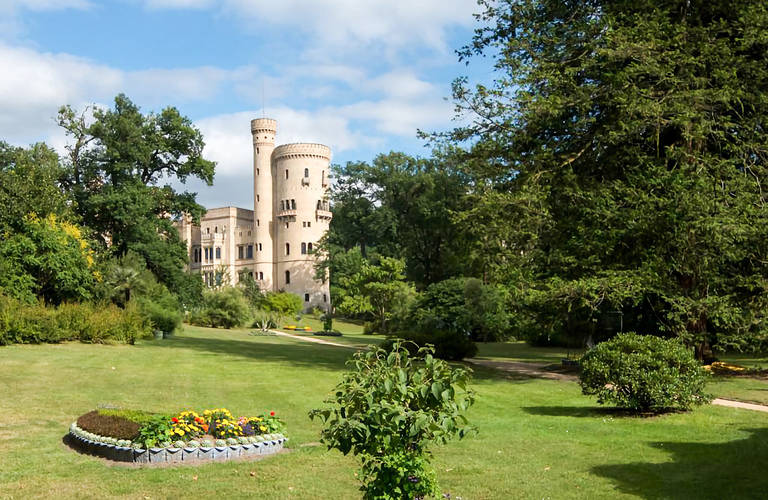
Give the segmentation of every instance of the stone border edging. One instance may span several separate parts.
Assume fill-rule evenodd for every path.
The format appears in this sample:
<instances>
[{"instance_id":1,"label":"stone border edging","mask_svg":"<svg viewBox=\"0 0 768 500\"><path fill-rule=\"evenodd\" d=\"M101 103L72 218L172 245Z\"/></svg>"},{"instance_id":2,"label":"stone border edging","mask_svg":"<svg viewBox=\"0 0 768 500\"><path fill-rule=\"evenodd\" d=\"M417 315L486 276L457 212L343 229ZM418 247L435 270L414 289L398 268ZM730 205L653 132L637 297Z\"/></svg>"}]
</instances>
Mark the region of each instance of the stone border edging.
<instances>
[{"instance_id":1,"label":"stone border edging","mask_svg":"<svg viewBox=\"0 0 768 500\"><path fill-rule=\"evenodd\" d=\"M167 464L171 463L219 461L275 454L282 450L287 438L280 434L270 435L276 439L266 440L255 443L208 447L189 447L179 448L173 447L148 449L119 446L89 439L74 430L79 429L74 422L68 433L72 447L86 453L114 461L141 464Z\"/></svg>"}]
</instances>

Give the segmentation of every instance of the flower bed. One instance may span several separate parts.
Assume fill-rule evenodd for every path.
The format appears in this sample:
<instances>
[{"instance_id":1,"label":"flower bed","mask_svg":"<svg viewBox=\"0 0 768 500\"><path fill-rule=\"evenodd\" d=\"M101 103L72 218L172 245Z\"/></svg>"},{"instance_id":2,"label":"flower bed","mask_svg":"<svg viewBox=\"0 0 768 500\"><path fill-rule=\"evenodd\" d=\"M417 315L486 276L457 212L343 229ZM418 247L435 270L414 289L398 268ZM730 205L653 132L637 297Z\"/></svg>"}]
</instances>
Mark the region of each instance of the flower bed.
<instances>
[{"instance_id":1,"label":"flower bed","mask_svg":"<svg viewBox=\"0 0 768 500\"><path fill-rule=\"evenodd\" d=\"M225 407L212 410L206 410L199 414L193 411L185 411L175 415L161 415L129 410L97 410L84 414L71 424L69 431L71 444L82 451L116 461L155 464L243 458L277 453L287 439L283 434L283 424L273 411L266 415L235 418Z\"/></svg>"}]
</instances>

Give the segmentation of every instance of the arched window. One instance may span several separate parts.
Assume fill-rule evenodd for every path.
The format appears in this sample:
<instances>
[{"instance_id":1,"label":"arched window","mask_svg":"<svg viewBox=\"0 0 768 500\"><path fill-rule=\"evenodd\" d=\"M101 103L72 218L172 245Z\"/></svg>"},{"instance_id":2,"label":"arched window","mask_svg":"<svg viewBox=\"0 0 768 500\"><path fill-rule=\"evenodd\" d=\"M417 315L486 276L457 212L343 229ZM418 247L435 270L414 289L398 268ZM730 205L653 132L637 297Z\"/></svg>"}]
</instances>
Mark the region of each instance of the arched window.
<instances>
[{"instance_id":1,"label":"arched window","mask_svg":"<svg viewBox=\"0 0 768 500\"><path fill-rule=\"evenodd\" d=\"M287 270L285 272L285 281L286 285L289 284L290 284L290 272L291 271Z\"/></svg>"},{"instance_id":2,"label":"arched window","mask_svg":"<svg viewBox=\"0 0 768 500\"><path fill-rule=\"evenodd\" d=\"M310 169L306 168L304 170L304 177L307 178L309 177L309 170Z\"/></svg>"},{"instance_id":3,"label":"arched window","mask_svg":"<svg viewBox=\"0 0 768 500\"><path fill-rule=\"evenodd\" d=\"M291 199L291 209L295 210L296 208L296 203L295 199Z\"/></svg>"},{"instance_id":4,"label":"arched window","mask_svg":"<svg viewBox=\"0 0 768 500\"><path fill-rule=\"evenodd\" d=\"M307 253L307 244L304 242L302 242L301 245L301 254L303 255Z\"/></svg>"},{"instance_id":5,"label":"arched window","mask_svg":"<svg viewBox=\"0 0 768 500\"><path fill-rule=\"evenodd\" d=\"M311 252L313 249L313 245L310 241L310 243L308 243L307 248L308 252Z\"/></svg>"},{"instance_id":6,"label":"arched window","mask_svg":"<svg viewBox=\"0 0 768 500\"><path fill-rule=\"evenodd\" d=\"M285 243L285 255L290 255L290 243Z\"/></svg>"}]
</instances>

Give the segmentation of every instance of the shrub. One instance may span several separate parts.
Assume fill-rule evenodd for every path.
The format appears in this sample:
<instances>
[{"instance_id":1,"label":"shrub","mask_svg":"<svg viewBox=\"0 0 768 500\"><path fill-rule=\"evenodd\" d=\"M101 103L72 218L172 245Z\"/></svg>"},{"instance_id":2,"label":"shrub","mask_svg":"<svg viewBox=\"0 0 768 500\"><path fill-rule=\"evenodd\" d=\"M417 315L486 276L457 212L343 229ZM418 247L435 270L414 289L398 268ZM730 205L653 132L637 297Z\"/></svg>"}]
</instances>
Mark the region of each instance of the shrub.
<instances>
[{"instance_id":1,"label":"shrub","mask_svg":"<svg viewBox=\"0 0 768 500\"><path fill-rule=\"evenodd\" d=\"M264 297L263 310L270 311L286 316L294 316L300 313L303 307L303 302L301 297L292 293L286 292L267 292Z\"/></svg>"},{"instance_id":2,"label":"shrub","mask_svg":"<svg viewBox=\"0 0 768 500\"><path fill-rule=\"evenodd\" d=\"M347 364L349 369L331 398L326 400L330 407L312 410L309 418L319 418L324 424L321 439L330 448L360 456L362 463L361 486L365 498L416 498L438 494L434 473L429 465L429 454L425 447L431 443L443 443L455 436L463 437L471 428L463 414L474 401L474 394L466 388L471 372L463 368L453 369L443 361L434 359L432 348L421 348L413 358L402 343L397 343L389 353L376 346L355 354Z\"/></svg>"},{"instance_id":3,"label":"shrub","mask_svg":"<svg viewBox=\"0 0 768 500\"><path fill-rule=\"evenodd\" d=\"M693 406L709 402L711 398L703 392L708 374L694 358L692 352L676 339L665 339L654 336L623 333L608 341L600 343L582 358L580 381L583 394L596 396L600 404L611 404L636 411L662 411L672 409L688 409Z\"/></svg>"},{"instance_id":4,"label":"shrub","mask_svg":"<svg viewBox=\"0 0 768 500\"><path fill-rule=\"evenodd\" d=\"M149 325L132 303L124 310L113 305L99 306L87 303L75 304L63 304L57 307L49 307L41 303L27 304L5 296L0 295L0 345L19 343L53 343L70 340L78 340L91 343L115 342L132 343L137 339L149 335L150 331Z\"/></svg>"},{"instance_id":5,"label":"shrub","mask_svg":"<svg viewBox=\"0 0 768 500\"><path fill-rule=\"evenodd\" d=\"M170 334L180 326L182 321L182 313L176 308L170 307L166 304L158 303L151 301L142 301L141 306L141 311L148 319L154 329L159 330L165 333Z\"/></svg>"},{"instance_id":6,"label":"shrub","mask_svg":"<svg viewBox=\"0 0 768 500\"><path fill-rule=\"evenodd\" d=\"M107 415L101 414L97 409L81 416L77 420L77 425L84 430L102 436L107 436L119 439L133 440L134 438L138 437L140 428L139 424L133 421L123 417L114 415Z\"/></svg>"},{"instance_id":7,"label":"shrub","mask_svg":"<svg viewBox=\"0 0 768 500\"><path fill-rule=\"evenodd\" d=\"M211 290L204 292L202 307L191 314L189 318L190 323L201 326L207 326L217 328L232 328L244 324L248 318L249 310L249 305L240 289L232 287L224 287L219 290Z\"/></svg>"}]
</instances>

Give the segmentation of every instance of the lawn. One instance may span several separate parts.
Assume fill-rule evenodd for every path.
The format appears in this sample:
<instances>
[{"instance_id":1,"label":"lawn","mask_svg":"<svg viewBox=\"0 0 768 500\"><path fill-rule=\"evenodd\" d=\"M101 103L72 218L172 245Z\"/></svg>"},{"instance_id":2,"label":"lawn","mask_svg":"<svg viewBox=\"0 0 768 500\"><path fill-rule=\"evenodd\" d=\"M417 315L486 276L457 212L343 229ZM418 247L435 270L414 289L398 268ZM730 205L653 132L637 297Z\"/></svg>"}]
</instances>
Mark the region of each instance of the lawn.
<instances>
[{"instance_id":1,"label":"lawn","mask_svg":"<svg viewBox=\"0 0 768 500\"><path fill-rule=\"evenodd\" d=\"M475 358L497 361L512 361L556 364L560 364L563 358L567 358L578 357L583 354L584 349L571 349L556 347L538 347L532 346L523 341L512 341L510 342L496 342L478 343L478 353Z\"/></svg>"},{"instance_id":2,"label":"lawn","mask_svg":"<svg viewBox=\"0 0 768 500\"><path fill-rule=\"evenodd\" d=\"M363 347L370 344L378 344L384 341L385 337L381 336L367 335L363 334L363 326L358 322L352 322L341 319L334 319L333 324L333 329L339 331L343 335L338 337L315 336L310 332L304 332L286 329L283 327L290 324L298 326L308 326L315 332L323 330L323 321L309 315L304 315L300 321L285 321L278 330L287 333L294 334L300 336L312 336L333 342Z\"/></svg>"},{"instance_id":3,"label":"lawn","mask_svg":"<svg viewBox=\"0 0 768 500\"><path fill-rule=\"evenodd\" d=\"M173 339L142 342L134 347L74 344L0 347L0 376L4 416L0 424L0 498L73 497L176 498L215 495L236 498L358 498L354 459L316 445L320 426L307 420L307 410L317 406L338 381L352 350L307 343L291 338L248 335L249 330L227 331L188 327ZM768 484L768 414L711 406L688 413L645 418L626 417L597 407L592 400L581 395L576 383L510 376L479 368L475 373L477 400L468 417L479 429L479 435L435 449L435 462L443 490L465 499L558 498L762 498ZM61 441L70 422L78 415L104 403L156 411L225 406L238 415L274 410L287 422L291 452L256 462L231 462L157 469L114 466L67 449Z\"/></svg>"}]
</instances>

